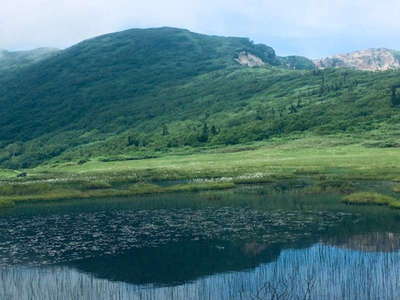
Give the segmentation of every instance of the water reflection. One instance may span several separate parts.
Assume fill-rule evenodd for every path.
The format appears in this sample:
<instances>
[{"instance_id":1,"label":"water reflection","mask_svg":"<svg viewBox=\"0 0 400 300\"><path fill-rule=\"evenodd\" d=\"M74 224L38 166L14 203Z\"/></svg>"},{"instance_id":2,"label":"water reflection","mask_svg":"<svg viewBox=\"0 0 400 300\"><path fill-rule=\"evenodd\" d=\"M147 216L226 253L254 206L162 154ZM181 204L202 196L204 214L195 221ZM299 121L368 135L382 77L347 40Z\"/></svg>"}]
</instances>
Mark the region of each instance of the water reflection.
<instances>
[{"instance_id":1,"label":"water reflection","mask_svg":"<svg viewBox=\"0 0 400 300\"><path fill-rule=\"evenodd\" d=\"M169 286L160 286L145 282L132 284L98 278L91 273L86 273L72 267L19 268L11 267L0 270L0 299L94 299L98 300L107 299L169 299L173 300L188 299L274 299L273 295L287 295L286 299L332 299L398 299L400 295L400 253L364 252L355 251L319 244L313 246L305 249L283 250L274 262L264 263L255 268L246 271L218 273L210 276L204 276L190 282ZM137 266L132 264L131 274L137 273L133 278L139 278L150 273L140 274L133 269ZM161 276L152 271L149 276L157 276L162 281L166 272L161 268ZM171 273L185 266L171 264ZM197 264L192 264L196 267L200 267L202 260ZM126 264L121 272L129 268ZM92 268L86 262L84 267ZM114 268L122 268L121 263ZM98 270L97 263L93 267ZM155 265L157 261L150 264Z\"/></svg>"},{"instance_id":2,"label":"water reflection","mask_svg":"<svg viewBox=\"0 0 400 300\"><path fill-rule=\"evenodd\" d=\"M395 252L400 250L400 234L392 232L372 232L368 233L357 234L350 236L343 236L332 238L325 243L343 248L360 251L369 252Z\"/></svg>"},{"instance_id":3,"label":"water reflection","mask_svg":"<svg viewBox=\"0 0 400 300\"><path fill-rule=\"evenodd\" d=\"M239 246L228 242L198 241L174 243L155 248L142 248L129 251L121 255L87 259L73 262L67 265L83 272L92 274L97 278L102 278L110 280L130 283L138 285L148 284L152 284L156 286L168 286L177 285L193 281L200 278L220 273L239 271L255 268L262 263L269 262L277 260L281 251L279 246L264 247L263 251L258 253L249 253L249 247L253 247L254 243L245 243Z\"/></svg>"},{"instance_id":4,"label":"water reflection","mask_svg":"<svg viewBox=\"0 0 400 300\"><path fill-rule=\"evenodd\" d=\"M338 194L305 195L289 191L271 196L268 189L261 187L246 187L241 191L190 194L144 197L133 202L121 200L110 202L105 200L93 201L65 202L58 206L47 204L21 208L3 214L0 219L0 299L20 300L29 299L123 299L276 299L279 294L285 299L400 299L400 228L398 229L399 213L382 208L346 207L338 202Z\"/></svg>"}]
</instances>

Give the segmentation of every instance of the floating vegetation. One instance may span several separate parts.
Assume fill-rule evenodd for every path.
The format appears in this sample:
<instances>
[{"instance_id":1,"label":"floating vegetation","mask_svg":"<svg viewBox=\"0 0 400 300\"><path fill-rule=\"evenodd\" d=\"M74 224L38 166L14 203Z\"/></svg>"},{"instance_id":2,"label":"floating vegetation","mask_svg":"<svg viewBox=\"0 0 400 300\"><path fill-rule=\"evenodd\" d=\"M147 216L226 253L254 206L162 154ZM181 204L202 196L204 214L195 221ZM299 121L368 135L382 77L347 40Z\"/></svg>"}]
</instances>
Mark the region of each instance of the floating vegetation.
<instances>
[{"instance_id":1,"label":"floating vegetation","mask_svg":"<svg viewBox=\"0 0 400 300\"><path fill-rule=\"evenodd\" d=\"M360 205L385 205L389 206L396 205L399 201L394 198L390 196L385 195L373 192L357 192L344 197L342 201L345 203L349 204Z\"/></svg>"},{"instance_id":2,"label":"floating vegetation","mask_svg":"<svg viewBox=\"0 0 400 300\"><path fill-rule=\"evenodd\" d=\"M394 192L399 193L400 193L400 185L395 185L392 189Z\"/></svg>"},{"instance_id":3,"label":"floating vegetation","mask_svg":"<svg viewBox=\"0 0 400 300\"><path fill-rule=\"evenodd\" d=\"M16 204L12 201L8 200L4 200L0 199L0 208L7 208L12 207Z\"/></svg>"},{"instance_id":4,"label":"floating vegetation","mask_svg":"<svg viewBox=\"0 0 400 300\"><path fill-rule=\"evenodd\" d=\"M389 207L395 209L400 209L400 201L394 201L389 203Z\"/></svg>"},{"instance_id":5,"label":"floating vegetation","mask_svg":"<svg viewBox=\"0 0 400 300\"><path fill-rule=\"evenodd\" d=\"M223 208L184 209L123 210L101 211L95 212L44 216L22 217L4 217L0 219L0 264L5 265L22 263L32 265L51 264L102 255L114 255L130 249L144 247L157 247L167 243L179 241L215 240L228 241L259 241L269 245L288 242L299 239L306 239L314 232L323 232L343 221L349 214L344 213L303 211L260 211L248 208L242 208L222 207Z\"/></svg>"},{"instance_id":6,"label":"floating vegetation","mask_svg":"<svg viewBox=\"0 0 400 300\"><path fill-rule=\"evenodd\" d=\"M328 192L349 193L353 192L355 188L355 184L354 183L350 181L340 180L323 180L315 183L314 185L305 187L303 192L306 193L312 194L316 194Z\"/></svg>"}]
</instances>

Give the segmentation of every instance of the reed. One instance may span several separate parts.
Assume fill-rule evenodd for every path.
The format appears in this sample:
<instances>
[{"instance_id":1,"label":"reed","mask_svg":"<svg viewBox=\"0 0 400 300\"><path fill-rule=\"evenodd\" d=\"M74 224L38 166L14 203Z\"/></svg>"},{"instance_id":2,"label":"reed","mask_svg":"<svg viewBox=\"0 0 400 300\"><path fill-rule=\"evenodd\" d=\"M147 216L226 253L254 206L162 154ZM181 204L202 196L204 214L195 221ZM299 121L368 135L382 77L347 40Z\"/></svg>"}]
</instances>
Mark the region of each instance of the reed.
<instances>
[{"instance_id":1,"label":"reed","mask_svg":"<svg viewBox=\"0 0 400 300\"><path fill-rule=\"evenodd\" d=\"M114 188L110 183L98 184L83 184L81 182L68 185L64 184L51 188L40 188L32 189L38 185L32 184L12 186L3 186L3 193L0 193L0 202L7 204L22 202L29 202L52 201L71 199L102 198L121 197L150 194L181 192L194 192L212 190L221 190L234 188L236 184L229 182L207 182L199 183L181 184L164 187L158 185L146 183L137 183L128 185L121 188ZM6 207L6 205L0 205L0 207ZM29 188L25 190L25 186Z\"/></svg>"}]
</instances>

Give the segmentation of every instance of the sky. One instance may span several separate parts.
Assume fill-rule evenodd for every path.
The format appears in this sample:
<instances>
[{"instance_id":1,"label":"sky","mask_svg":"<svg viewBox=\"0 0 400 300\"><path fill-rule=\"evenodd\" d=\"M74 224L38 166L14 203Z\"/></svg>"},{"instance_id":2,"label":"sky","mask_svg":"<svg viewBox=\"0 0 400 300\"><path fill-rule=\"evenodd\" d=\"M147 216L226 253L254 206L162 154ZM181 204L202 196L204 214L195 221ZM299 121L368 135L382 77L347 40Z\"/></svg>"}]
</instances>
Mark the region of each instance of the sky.
<instances>
[{"instance_id":1,"label":"sky","mask_svg":"<svg viewBox=\"0 0 400 300\"><path fill-rule=\"evenodd\" d=\"M107 33L133 28L142 28L166 26L185 28L195 32L218 35L248 37L255 42L266 44L274 48L279 55L300 55L316 58L363 49L383 47L400 50L400 0L212 0L0 0L0 49L17 50L24 50L42 47L66 48L85 39Z\"/></svg>"}]
</instances>

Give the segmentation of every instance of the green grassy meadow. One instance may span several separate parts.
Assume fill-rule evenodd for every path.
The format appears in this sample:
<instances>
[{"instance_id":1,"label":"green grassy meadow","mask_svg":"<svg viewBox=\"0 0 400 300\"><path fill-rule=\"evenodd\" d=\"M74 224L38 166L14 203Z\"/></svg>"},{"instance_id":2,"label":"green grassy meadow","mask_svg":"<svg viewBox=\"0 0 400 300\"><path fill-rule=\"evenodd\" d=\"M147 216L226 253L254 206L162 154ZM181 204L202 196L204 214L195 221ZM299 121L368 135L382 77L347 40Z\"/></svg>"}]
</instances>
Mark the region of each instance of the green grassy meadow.
<instances>
[{"instance_id":1,"label":"green grassy meadow","mask_svg":"<svg viewBox=\"0 0 400 300\"><path fill-rule=\"evenodd\" d=\"M199 153L190 153L161 154L156 158L104 162L98 158L84 163L78 161L60 164L48 163L32 169L16 171L1 170L0 199L4 202L54 200L76 198L113 197L157 193L232 188L239 184L257 184L297 178L312 178L321 182L332 180L346 181L351 180L377 180L400 181L400 151L396 148L379 148L367 147L360 143L352 143L345 137L334 136L329 138L325 137L305 137L298 139L276 140L270 143L263 142L222 148L206 149ZM16 177L22 172L27 173L27 177ZM166 186L163 182L169 182Z\"/></svg>"},{"instance_id":2,"label":"green grassy meadow","mask_svg":"<svg viewBox=\"0 0 400 300\"><path fill-rule=\"evenodd\" d=\"M396 148L378 148L366 147L361 144L347 144L341 137L327 138L310 137L296 140L266 144L254 144L250 146L211 149L195 154L166 154L156 158L137 160L103 162L95 159L84 164L74 163L61 164L56 166L48 165L38 167L32 170L32 174L37 175L74 176L88 176L95 175L118 176L124 174L135 177L139 180L171 180L205 178L250 176L264 176L279 177L284 176L297 177L303 175L338 177L344 179L383 179L394 180L400 177L400 151Z\"/></svg>"}]
</instances>

